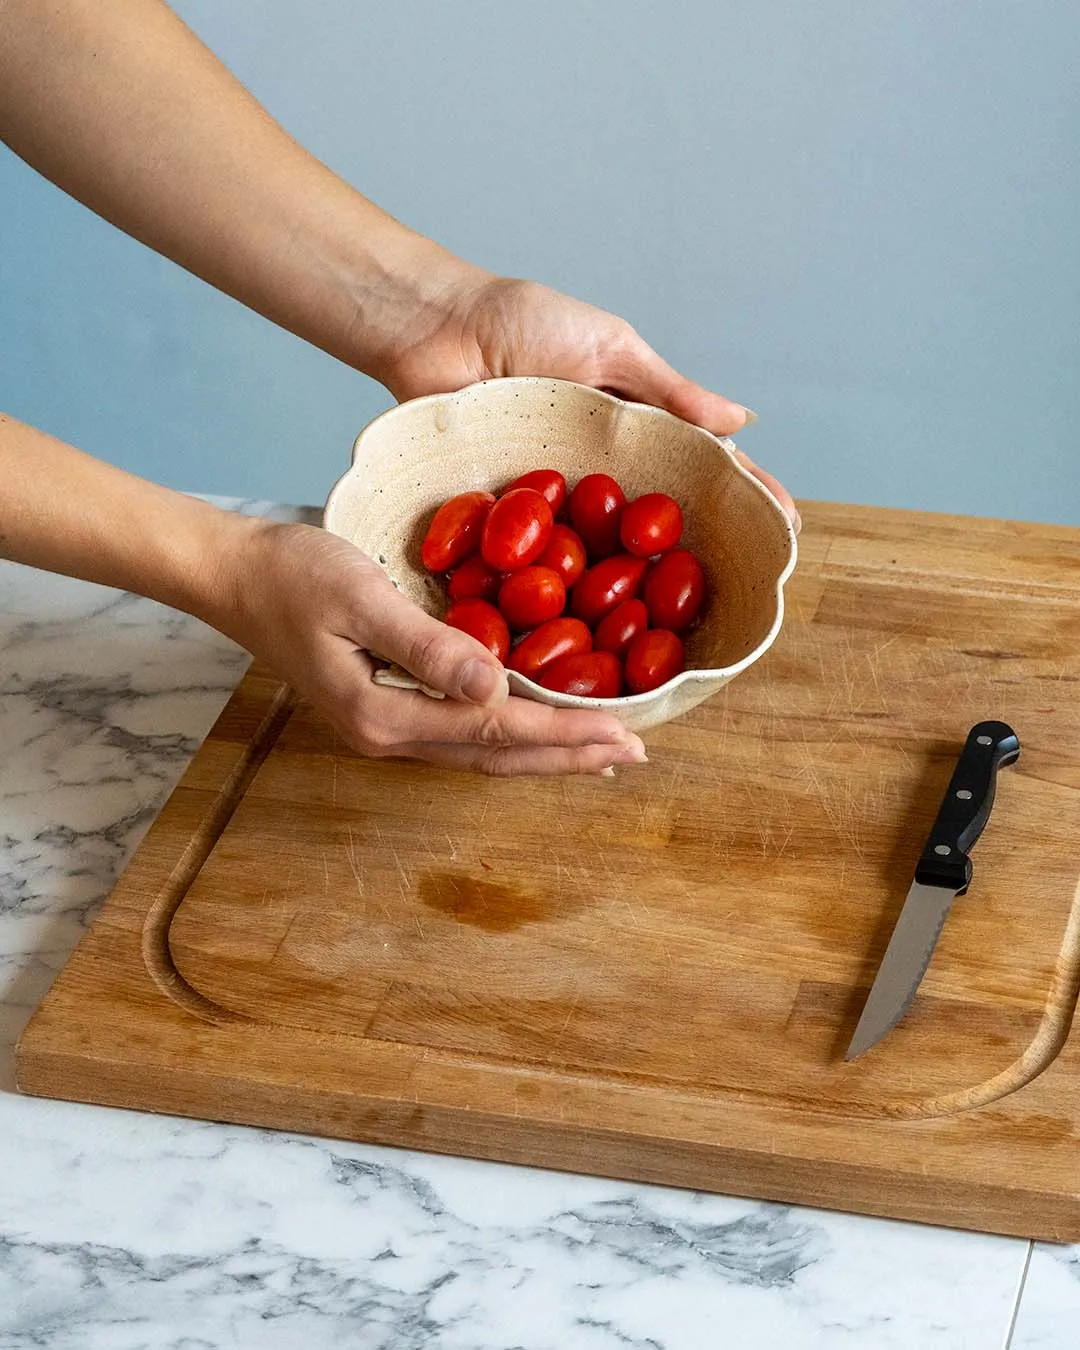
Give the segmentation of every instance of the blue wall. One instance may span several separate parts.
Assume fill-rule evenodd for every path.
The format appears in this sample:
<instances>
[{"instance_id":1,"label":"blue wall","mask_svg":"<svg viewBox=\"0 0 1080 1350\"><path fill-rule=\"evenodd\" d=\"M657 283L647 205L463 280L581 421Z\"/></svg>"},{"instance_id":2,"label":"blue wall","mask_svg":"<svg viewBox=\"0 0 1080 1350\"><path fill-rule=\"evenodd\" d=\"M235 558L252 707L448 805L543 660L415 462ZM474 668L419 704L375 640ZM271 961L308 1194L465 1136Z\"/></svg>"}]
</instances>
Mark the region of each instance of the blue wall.
<instances>
[{"instance_id":1,"label":"blue wall","mask_svg":"<svg viewBox=\"0 0 1080 1350\"><path fill-rule=\"evenodd\" d=\"M1080 524L1077 428L1080 424L1080 175L1080 25L1074 0L914 0L734 0L730 2L403 0L376 6L340 0L181 0L177 9L305 144L394 214L489 268L539 278L626 315L674 364L761 412L761 424L740 441L801 495ZM345 464L353 435L390 400L383 389L271 326L98 221L0 148L0 406L139 472L188 489L319 502Z\"/></svg>"}]
</instances>

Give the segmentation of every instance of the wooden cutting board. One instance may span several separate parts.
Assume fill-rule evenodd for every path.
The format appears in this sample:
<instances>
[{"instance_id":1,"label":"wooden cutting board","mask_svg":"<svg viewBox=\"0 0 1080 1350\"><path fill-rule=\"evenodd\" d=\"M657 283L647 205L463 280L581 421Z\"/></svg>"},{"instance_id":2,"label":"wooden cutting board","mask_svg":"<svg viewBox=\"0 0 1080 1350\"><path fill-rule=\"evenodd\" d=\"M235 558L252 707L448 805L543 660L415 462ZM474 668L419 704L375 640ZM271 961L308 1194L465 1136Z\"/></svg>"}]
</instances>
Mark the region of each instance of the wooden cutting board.
<instances>
[{"instance_id":1,"label":"wooden cutting board","mask_svg":"<svg viewBox=\"0 0 1080 1350\"><path fill-rule=\"evenodd\" d=\"M1080 530L811 503L783 631L772 652L703 707L647 736L651 763L608 780L496 781L352 756L323 723L262 670L246 677L17 1048L18 1085L26 1092L604 1174L1056 1240L1080 1240L1080 1038L1070 1032L1080 973ZM975 849L975 884L955 906L911 1013L879 1047L849 1065L842 1056L968 728L987 717L1011 722L1024 746L1019 764L1002 772L992 822Z\"/></svg>"}]
</instances>

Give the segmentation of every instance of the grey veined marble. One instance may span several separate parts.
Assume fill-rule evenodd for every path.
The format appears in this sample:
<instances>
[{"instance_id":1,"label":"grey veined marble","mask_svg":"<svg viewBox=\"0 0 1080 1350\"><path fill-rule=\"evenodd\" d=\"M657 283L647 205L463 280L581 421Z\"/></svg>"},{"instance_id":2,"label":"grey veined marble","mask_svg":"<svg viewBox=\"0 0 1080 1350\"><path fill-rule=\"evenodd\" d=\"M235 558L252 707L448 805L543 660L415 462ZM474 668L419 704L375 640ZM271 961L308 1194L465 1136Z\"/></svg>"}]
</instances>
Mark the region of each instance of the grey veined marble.
<instances>
[{"instance_id":1,"label":"grey veined marble","mask_svg":"<svg viewBox=\"0 0 1080 1350\"><path fill-rule=\"evenodd\" d=\"M247 665L247 655L196 621L132 597L0 563L0 1350L325 1350L742 1350L1002 1350L1008 1341L1030 1244L682 1191L20 1097L13 1092L10 1051L17 1034L98 908ZM1075 1350L1080 1343L1076 1255L1038 1250L1012 1340L1026 1350ZM247 511L270 511L266 503L241 503Z\"/></svg>"}]
</instances>

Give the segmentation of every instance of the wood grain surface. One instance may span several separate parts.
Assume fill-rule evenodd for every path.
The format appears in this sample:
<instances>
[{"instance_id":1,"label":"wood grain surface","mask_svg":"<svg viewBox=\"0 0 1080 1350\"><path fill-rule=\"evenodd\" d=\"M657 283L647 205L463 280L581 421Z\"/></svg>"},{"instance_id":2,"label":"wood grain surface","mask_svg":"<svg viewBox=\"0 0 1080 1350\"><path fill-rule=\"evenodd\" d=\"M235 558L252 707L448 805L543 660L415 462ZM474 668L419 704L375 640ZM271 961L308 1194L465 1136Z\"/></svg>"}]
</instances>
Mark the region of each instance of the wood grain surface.
<instances>
[{"instance_id":1,"label":"wood grain surface","mask_svg":"<svg viewBox=\"0 0 1080 1350\"><path fill-rule=\"evenodd\" d=\"M1080 1056L1071 1028L1080 977L1080 530L810 503L783 630L773 650L708 703L647 735L651 763L609 779L497 781L356 756L266 672L249 673L20 1042L17 1081L29 1092L580 1170L1056 1240L1080 1239ZM879 1047L849 1065L843 1054L968 727L987 717L1011 722L1024 748L1019 764L1002 772L992 822L974 850L975 882L954 907L911 1013Z\"/></svg>"}]
</instances>

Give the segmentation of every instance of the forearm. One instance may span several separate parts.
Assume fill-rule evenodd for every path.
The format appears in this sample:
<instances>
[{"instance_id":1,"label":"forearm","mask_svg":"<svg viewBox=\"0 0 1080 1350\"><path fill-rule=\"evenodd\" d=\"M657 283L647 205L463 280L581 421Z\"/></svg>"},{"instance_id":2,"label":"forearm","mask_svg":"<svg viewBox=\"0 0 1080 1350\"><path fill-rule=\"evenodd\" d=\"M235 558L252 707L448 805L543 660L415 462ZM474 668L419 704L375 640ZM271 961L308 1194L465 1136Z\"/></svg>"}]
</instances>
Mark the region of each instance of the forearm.
<instances>
[{"instance_id":1,"label":"forearm","mask_svg":"<svg viewBox=\"0 0 1080 1350\"><path fill-rule=\"evenodd\" d=\"M112 223L269 318L378 379L389 353L403 340L417 340L445 309L445 294L477 271L390 218L298 145L161 0L0 0L0 138L35 168Z\"/></svg>"},{"instance_id":2,"label":"forearm","mask_svg":"<svg viewBox=\"0 0 1080 1350\"><path fill-rule=\"evenodd\" d=\"M124 472L0 413L0 557L142 594L221 625L235 605L233 570L261 522L248 520Z\"/></svg>"}]
</instances>

